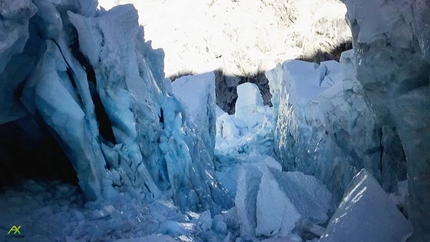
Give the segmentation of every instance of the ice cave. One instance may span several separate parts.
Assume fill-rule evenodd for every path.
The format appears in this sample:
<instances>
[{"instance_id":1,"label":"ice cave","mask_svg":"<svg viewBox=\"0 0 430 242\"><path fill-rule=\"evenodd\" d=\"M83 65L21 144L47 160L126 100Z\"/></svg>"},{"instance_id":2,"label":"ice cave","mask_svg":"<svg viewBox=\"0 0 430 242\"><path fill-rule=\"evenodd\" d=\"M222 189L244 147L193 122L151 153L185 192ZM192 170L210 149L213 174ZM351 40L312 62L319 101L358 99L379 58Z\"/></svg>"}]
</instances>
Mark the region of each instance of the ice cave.
<instances>
[{"instance_id":1,"label":"ice cave","mask_svg":"<svg viewBox=\"0 0 430 242\"><path fill-rule=\"evenodd\" d=\"M430 235L430 0L247 0L0 0L0 241L66 242L97 241L135 242L139 241L310 242L429 242Z\"/></svg>"}]
</instances>

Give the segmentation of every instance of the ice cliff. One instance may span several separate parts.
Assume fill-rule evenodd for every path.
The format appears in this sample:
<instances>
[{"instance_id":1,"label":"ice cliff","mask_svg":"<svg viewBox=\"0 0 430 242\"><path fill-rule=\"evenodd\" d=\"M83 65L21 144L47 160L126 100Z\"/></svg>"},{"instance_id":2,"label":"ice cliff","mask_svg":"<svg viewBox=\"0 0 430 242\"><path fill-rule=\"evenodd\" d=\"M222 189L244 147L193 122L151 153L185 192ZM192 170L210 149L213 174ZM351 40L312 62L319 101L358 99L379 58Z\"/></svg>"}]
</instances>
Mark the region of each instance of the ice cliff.
<instances>
[{"instance_id":1,"label":"ice cliff","mask_svg":"<svg viewBox=\"0 0 430 242\"><path fill-rule=\"evenodd\" d=\"M193 117L193 107L185 107L174 95L169 81L164 79L162 50L153 50L149 42L144 42L143 28L138 25L137 10L131 5L118 6L108 11L96 9L97 1L60 1L22 0L17 1L3 1L0 12L2 24L0 78L2 97L0 119L2 124L26 117L28 123L36 124L31 132L36 132L39 127L47 126L49 132L61 146L75 169L80 186L89 200L113 197L121 191L150 199L163 197L172 198L182 209L203 210L214 210L231 206L231 200L216 179L212 162L215 136L215 94L207 96L200 109L205 111L201 116ZM207 77L208 88L214 92L214 75ZM212 132L204 130L195 131L203 125L213 128Z\"/></svg>"},{"instance_id":2,"label":"ice cliff","mask_svg":"<svg viewBox=\"0 0 430 242\"><path fill-rule=\"evenodd\" d=\"M275 130L274 129L275 152L285 170L296 170L315 176L324 182L335 196L335 200L339 202L352 177L362 168L368 169L383 185L384 189L391 192L397 189L397 182L406 179L406 164L402 152L402 148L394 128L378 125L373 113L364 100L362 88L350 71L353 69L353 54L350 50L342 54L340 64L334 61L324 62L318 64L299 61L288 61L280 65L274 70L267 72L273 97Z\"/></svg>"},{"instance_id":3,"label":"ice cliff","mask_svg":"<svg viewBox=\"0 0 430 242\"><path fill-rule=\"evenodd\" d=\"M319 65L289 61L279 65L276 69L266 73L270 83L274 108L275 134L275 152L285 170L297 170L314 175L323 181L339 202L351 179L361 168L365 168L381 185L386 192L394 192L398 191L398 181L408 178L409 188L408 214L413 227L413 234L409 241L426 241L430 239L429 231L430 215L428 210L430 198L428 176L430 170L429 159L430 118L429 81L430 72L428 16L429 5L427 1L354 1L344 0L348 10L347 17L353 36L353 50L342 53L340 61L340 68L323 62Z\"/></svg>"},{"instance_id":4,"label":"ice cliff","mask_svg":"<svg viewBox=\"0 0 430 242\"><path fill-rule=\"evenodd\" d=\"M396 128L402 144L407 161L407 166L409 189L409 214L413 227L413 235L408 241L430 241L430 183L429 179L430 165L430 151L429 147L430 133L430 91L429 87L430 65L430 21L429 14L430 6L428 1L370 1L364 0L356 1L344 0L348 10L347 17L352 31L355 63L353 70L357 79L363 87L364 93L370 106L375 113L379 122Z\"/></svg>"}]
</instances>

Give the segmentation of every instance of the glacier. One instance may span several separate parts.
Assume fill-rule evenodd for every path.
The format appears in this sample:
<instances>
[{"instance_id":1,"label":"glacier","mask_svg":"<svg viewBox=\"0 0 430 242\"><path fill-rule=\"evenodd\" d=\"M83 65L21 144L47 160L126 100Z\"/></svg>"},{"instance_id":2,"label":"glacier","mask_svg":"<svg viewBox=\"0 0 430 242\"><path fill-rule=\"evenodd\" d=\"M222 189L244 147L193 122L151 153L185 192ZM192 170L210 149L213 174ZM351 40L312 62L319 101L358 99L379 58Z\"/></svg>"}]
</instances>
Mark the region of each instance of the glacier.
<instances>
[{"instance_id":1,"label":"glacier","mask_svg":"<svg viewBox=\"0 0 430 242\"><path fill-rule=\"evenodd\" d=\"M0 57L2 61L0 65L1 80L9 80L1 82L1 100L0 105L1 115L0 124L8 123L21 118L25 116L25 110L21 103L15 100L13 96L14 90L22 83L24 79L31 71L31 66L35 64L38 46L38 37L31 38L33 44L26 47L27 40L30 38L29 25L30 19L36 14L37 8L29 1L21 1L20 4L12 4L11 1L6 3L2 7L3 27L1 30L2 39L0 49ZM17 21L18 18L22 21Z\"/></svg>"},{"instance_id":2,"label":"glacier","mask_svg":"<svg viewBox=\"0 0 430 242\"><path fill-rule=\"evenodd\" d=\"M0 147L1 183L23 163L22 170L45 169L58 177L71 174L62 162L68 162L78 186L55 181L27 180L13 187L0 187L0 233L7 234L11 224L21 224L27 241L169 241L175 239L182 241L323 241L399 240L424 241L429 239L428 192L429 89L429 70L427 5L424 1L379 3L366 0L344 1L348 9L347 17L352 31L354 49L342 53L340 61L324 61L319 64L296 60L289 60L264 73L269 81L273 107L265 105L266 94L255 83L238 84L234 114L225 113L217 104L217 72L208 72L170 80L164 76L164 53L162 49L153 49L139 23L137 11L131 4L116 6L107 11L95 1L75 0L8 0L2 2L0 37ZM35 159L14 164L14 159L25 157L28 150Z\"/></svg>"},{"instance_id":3,"label":"glacier","mask_svg":"<svg viewBox=\"0 0 430 242\"><path fill-rule=\"evenodd\" d=\"M215 103L216 99L215 92L215 74L212 72L202 74L193 76L185 76L177 79L171 84L172 88L172 93L182 102L184 107L188 109L187 114L191 122L195 124L195 131L196 135L201 137L203 142L207 142L205 145L207 151L213 156L213 151L215 147L216 127L216 110Z\"/></svg>"},{"instance_id":4,"label":"glacier","mask_svg":"<svg viewBox=\"0 0 430 242\"><path fill-rule=\"evenodd\" d=\"M273 121L275 125L274 134L275 152L285 171L300 171L314 176L323 181L334 195L335 201L339 202L346 188L354 175L363 168L367 169L382 183L387 192L395 192L398 182L406 179L406 161L402 152L402 147L395 128L379 124L365 100L362 87L351 72L354 67L353 51L346 51L341 54L340 64L334 61L323 62L319 64L293 60L279 64L276 69L266 72L271 89L274 108Z\"/></svg>"},{"instance_id":5,"label":"glacier","mask_svg":"<svg viewBox=\"0 0 430 242\"><path fill-rule=\"evenodd\" d=\"M14 40L12 35L4 35L3 43L9 43L2 52L5 61L10 59L10 65L3 66L2 83L6 85L5 108L16 106L16 102L20 103L25 116L36 117L39 123L46 124L69 158L76 172L80 186L89 200L108 199L125 192L152 199L166 196L172 198L181 208L195 210L225 208L231 206L231 200L216 178L212 161L215 138L215 101L212 95L208 97L207 104L212 106L211 116L203 116L200 120L187 118L187 112L193 114L191 109L184 106L171 92L170 84L164 78L162 62L163 54L161 50L152 50L149 42L144 42L143 30L138 24L137 12L132 5L118 6L108 11L96 10L97 2L72 1L68 2L22 1L6 3L12 9L4 9L5 17L27 19L16 30L20 39ZM15 64L28 61L30 72L25 68L19 76ZM10 57L24 51L23 42L30 48L40 46L40 51L29 50L18 57ZM20 117L20 111L11 116L7 113L1 117L8 122ZM203 124L212 127L212 132L193 132ZM22 85L22 94L16 99L12 90L18 85ZM34 29L29 32L23 29Z\"/></svg>"},{"instance_id":6,"label":"glacier","mask_svg":"<svg viewBox=\"0 0 430 242\"><path fill-rule=\"evenodd\" d=\"M216 139L215 152L218 156L223 155L233 157L245 156L251 154L258 154L273 155L273 133L274 124L272 118L273 112L273 108L263 104L263 100L258 87L252 83L244 83L237 86L238 98L235 104L236 110L241 110L230 115L217 106L218 112L216 122Z\"/></svg>"},{"instance_id":7,"label":"glacier","mask_svg":"<svg viewBox=\"0 0 430 242\"><path fill-rule=\"evenodd\" d=\"M396 128L407 160L407 167L409 194L409 217L413 227L413 235L407 241L425 241L430 240L430 214L429 210L430 202L430 184L428 178L430 169L429 160L430 154L428 143L430 136L430 128L429 117L430 113L429 86L430 67L429 48L429 20L428 15L429 5L428 1L397 1L384 3L364 0L360 1L352 1L346 0L347 12L346 16L352 32L355 64L353 70L357 79L361 84L369 104L376 115L379 122Z\"/></svg>"}]
</instances>

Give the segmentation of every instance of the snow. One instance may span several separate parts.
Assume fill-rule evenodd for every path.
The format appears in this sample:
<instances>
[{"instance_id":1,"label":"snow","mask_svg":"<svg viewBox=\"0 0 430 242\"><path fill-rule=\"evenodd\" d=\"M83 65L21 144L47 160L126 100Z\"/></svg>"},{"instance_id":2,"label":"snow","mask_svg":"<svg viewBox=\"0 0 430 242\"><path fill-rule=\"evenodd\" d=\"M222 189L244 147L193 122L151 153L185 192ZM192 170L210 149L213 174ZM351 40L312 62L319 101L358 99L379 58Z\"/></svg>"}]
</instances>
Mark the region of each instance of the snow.
<instances>
[{"instance_id":1,"label":"snow","mask_svg":"<svg viewBox=\"0 0 430 242\"><path fill-rule=\"evenodd\" d=\"M204 73L220 69L229 76L244 76L273 68L281 61L315 54L317 50L328 51L342 43L351 39L351 34L344 18L346 11L345 5L335 0L319 0L295 1L267 0L263 1L255 0L242 1L212 0L197 1L191 0L163 1L142 0L99 0L99 4L108 9L119 4L133 3L139 12L139 23L145 27L145 35L152 40L155 47L164 49L166 53L165 70L167 77L181 73Z\"/></svg>"},{"instance_id":2,"label":"snow","mask_svg":"<svg viewBox=\"0 0 430 242\"><path fill-rule=\"evenodd\" d=\"M370 173L363 169L354 177L341 203L332 217L327 227L326 231L320 240L321 242L352 241L404 241L411 234L412 229L410 224L397 208Z\"/></svg>"}]
</instances>

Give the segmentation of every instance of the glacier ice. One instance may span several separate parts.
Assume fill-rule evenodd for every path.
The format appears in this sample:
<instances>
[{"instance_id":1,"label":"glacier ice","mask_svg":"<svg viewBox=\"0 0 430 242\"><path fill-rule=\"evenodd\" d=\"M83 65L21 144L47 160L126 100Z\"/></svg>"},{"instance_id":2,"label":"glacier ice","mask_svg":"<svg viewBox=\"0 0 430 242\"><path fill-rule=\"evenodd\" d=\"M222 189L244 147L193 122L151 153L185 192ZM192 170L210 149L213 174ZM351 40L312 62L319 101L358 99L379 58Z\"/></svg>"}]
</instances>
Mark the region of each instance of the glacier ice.
<instances>
[{"instance_id":1,"label":"glacier ice","mask_svg":"<svg viewBox=\"0 0 430 242\"><path fill-rule=\"evenodd\" d=\"M254 162L243 164L239 171L237 183L237 190L235 200L236 210L240 226L240 236L245 239L250 239L256 236L276 236L285 237L291 234L297 233L303 229L301 226L305 221L314 224L321 224L327 221L328 217L327 213L332 207L331 199L332 199L331 193L314 177L308 176L298 172L282 172L280 164L271 157L256 157L251 158Z\"/></svg>"},{"instance_id":2,"label":"glacier ice","mask_svg":"<svg viewBox=\"0 0 430 242\"><path fill-rule=\"evenodd\" d=\"M321 238L319 242L356 241L379 241L384 242L399 241L403 241L411 234L412 229L410 224L397 208L370 173L363 169L352 180L343 198L341 203L332 217L324 234Z\"/></svg>"},{"instance_id":3,"label":"glacier ice","mask_svg":"<svg viewBox=\"0 0 430 242\"><path fill-rule=\"evenodd\" d=\"M22 52L29 37L29 30L28 32L29 22L30 18L36 13L37 9L31 0L20 0L18 1L6 1L2 4L2 8L0 13L3 19L2 20L3 25L2 32L1 46L0 53L0 57L3 61L0 65L0 73L5 70L6 66L13 56ZM22 21L17 21L18 18Z\"/></svg>"},{"instance_id":4,"label":"glacier ice","mask_svg":"<svg viewBox=\"0 0 430 242\"><path fill-rule=\"evenodd\" d=\"M315 175L318 179L322 180L333 193L335 200L339 200L343 193L344 188L352 177L353 169L345 160L341 151L329 137L325 127L323 114L319 105L318 98L321 93L329 87L321 84L327 72L327 68L313 63L292 60L280 64L273 70L266 72L270 85L272 96L272 101L274 110L273 117L273 121L275 125L274 133L275 153L284 170L291 171L300 171L310 175Z\"/></svg>"},{"instance_id":5,"label":"glacier ice","mask_svg":"<svg viewBox=\"0 0 430 242\"><path fill-rule=\"evenodd\" d=\"M186 76L176 79L172 84L172 93L182 102L184 106L188 108L187 113L188 117L195 125L196 134L202 138L206 148L213 156L212 152L215 146L216 129L215 126L216 121L215 100L216 100L215 93L215 76L213 72L192 76Z\"/></svg>"},{"instance_id":6,"label":"glacier ice","mask_svg":"<svg viewBox=\"0 0 430 242\"><path fill-rule=\"evenodd\" d=\"M376 115L379 122L396 128L402 144L407 161L408 184L409 190L409 217L415 231L409 241L425 241L430 240L430 184L428 179L430 152L428 144L430 137L430 116L429 82L430 70L428 17L429 5L427 1L396 1L383 4L377 2L364 0L356 1L347 0L345 3L347 7L347 19L352 30L355 63L353 71L363 88L365 96Z\"/></svg>"},{"instance_id":7,"label":"glacier ice","mask_svg":"<svg viewBox=\"0 0 430 242\"><path fill-rule=\"evenodd\" d=\"M216 123L216 140L215 151L217 155L238 156L255 153L260 154L273 155L273 138L272 134L274 126L272 120L273 108L263 104L261 94L257 86L251 83L245 83L237 86L238 95L238 99L236 103L236 107L238 111L234 114L229 115L223 111L218 107Z\"/></svg>"},{"instance_id":8,"label":"glacier ice","mask_svg":"<svg viewBox=\"0 0 430 242\"><path fill-rule=\"evenodd\" d=\"M115 242L136 242L142 241L161 242L172 242L176 241L176 240L169 236L165 235L148 235L150 236L146 236L137 238L127 239L123 239L115 240Z\"/></svg>"},{"instance_id":9,"label":"glacier ice","mask_svg":"<svg viewBox=\"0 0 430 242\"><path fill-rule=\"evenodd\" d=\"M172 198L181 209L205 210L231 207L231 201L226 190L217 181L212 161L215 142L215 106L213 74L206 75L205 87L200 88L202 96L208 100L200 106L200 113L196 113L190 106L185 107L172 93L170 83L163 77L163 50L153 50L149 42L144 42L143 28L138 25L138 14L132 5L117 6L108 11L96 9L97 1L35 1L3 2L1 21L4 25L15 29L18 39L6 38L1 42L8 44L2 49L1 83L5 87L1 115L2 124L23 116L30 116L37 123L47 126L72 163L82 189L89 200L114 197L123 192L148 198ZM8 109L16 104L21 108L23 114ZM16 68L27 61L28 65L22 71ZM13 91L18 85L22 85L22 92ZM19 17L23 21L15 21Z\"/></svg>"},{"instance_id":10,"label":"glacier ice","mask_svg":"<svg viewBox=\"0 0 430 242\"><path fill-rule=\"evenodd\" d=\"M238 98L235 105L235 117L244 121L249 127L253 127L256 123L261 122L264 117L261 113L258 113L258 108L263 107L263 100L259 90L258 86L252 83L244 83L238 86L237 85L237 90Z\"/></svg>"},{"instance_id":11,"label":"glacier ice","mask_svg":"<svg viewBox=\"0 0 430 242\"><path fill-rule=\"evenodd\" d=\"M355 233L366 233L374 238L385 225L402 227L391 231L398 239L411 231L405 219L384 193L396 193L392 197L403 207L402 189L408 164L410 194L408 211L414 228L413 240L427 238L428 165L429 115L429 59L425 12L427 5L388 3L382 6L364 0L356 2L346 1L349 6L348 16L354 35L354 51L343 52L340 63L330 61L319 64L289 60L266 73L271 85L274 108L264 106L258 86L248 83L239 85L235 114L229 115L215 105L215 76L212 72L179 78L172 83L163 74L163 50L152 50L151 41L145 42L143 28L138 26L138 14L132 5L117 6L109 10L96 9L97 1L71 0L49 1L35 0L2 1L0 39L0 124L15 122L31 136L37 137L44 131L54 138L68 156L87 200L75 188L55 183L47 188L30 182L23 193L8 191L0 196L1 207L9 221L0 221L1 232L27 212L31 218L24 226L39 232L29 236L29 240L93 240L132 239L124 234L140 239L168 240L171 236L184 240L221 241L271 238L295 241L309 238L315 240L322 232L334 205L342 201L321 240L336 241L344 239L339 226L358 227ZM376 208L370 215L372 224L360 224L363 213ZM56 223L64 234L52 234L48 228ZM370 7L381 14L375 15L363 10ZM348 187L353 175L363 168L367 169L356 176ZM351 240L359 238L359 234L355 234Z\"/></svg>"},{"instance_id":12,"label":"glacier ice","mask_svg":"<svg viewBox=\"0 0 430 242\"><path fill-rule=\"evenodd\" d=\"M85 18L76 14L69 13L70 19L78 31L80 46L85 46L81 50L95 69L100 97L113 124L113 129L115 136L122 144L120 156L121 164L130 167L121 168L135 170L140 174L139 179L128 177L135 187L145 187L157 197L158 189L168 189L177 203L182 207L196 209L200 206L207 209L214 208L211 200L215 199L222 206L228 206L229 202L228 198L213 174L210 146L213 146L214 132L207 137L200 137L191 132L189 122L201 122L197 119L186 120L187 112L178 100L166 92L165 82L161 77L153 76L150 67L147 63L152 61L149 57L144 56L142 40L142 30L137 25L137 12L131 5L124 5L99 14L98 18L93 19ZM202 93L208 97L208 104L212 105L210 116L201 118L206 122L212 122L214 114L214 100L210 94ZM192 108L187 107L191 117L195 114ZM116 24L123 24L123 28L111 28ZM209 93L215 90L205 89ZM133 172L126 172L127 177ZM118 63L124 63L123 68Z\"/></svg>"},{"instance_id":13,"label":"glacier ice","mask_svg":"<svg viewBox=\"0 0 430 242\"><path fill-rule=\"evenodd\" d=\"M38 38L30 35L34 29L30 27L30 20L36 13L37 9L31 0L22 0L18 1L6 1L2 2L2 7L0 11L2 26L0 33L0 57L1 61L0 66L0 124L8 123L26 116L25 109L20 102L14 99L14 94L15 90L27 77L31 71L31 67L36 61L35 55L38 49Z\"/></svg>"},{"instance_id":14,"label":"glacier ice","mask_svg":"<svg viewBox=\"0 0 430 242\"><path fill-rule=\"evenodd\" d=\"M0 222L2 234L5 227L10 227L10 223L21 223L21 231L24 236L25 241L145 241L174 241L173 235L182 236L189 240L206 241L210 238L221 241L228 236L228 231L214 232L218 228L223 230L224 215L216 215L212 220L208 211L204 212L200 215L193 212L182 213L174 204L165 200L159 200L149 203L142 199L137 199L129 194L121 194L112 199L84 203L84 196L77 187L69 184L63 184L57 181L43 182L27 181L12 190L7 189L4 193L0 194L0 210L3 218ZM14 240L6 238L5 242Z\"/></svg>"},{"instance_id":15,"label":"glacier ice","mask_svg":"<svg viewBox=\"0 0 430 242\"><path fill-rule=\"evenodd\" d=\"M402 153L402 148L395 129L388 126L381 126L377 121L363 96L363 90L351 71L354 67L352 51L342 53L340 64L334 61L324 62L318 64L299 61L287 61L273 70L266 72L272 92L272 102L274 106L274 124L275 152L284 169L290 171L297 170L316 177L324 182L333 194L335 202L339 202L346 188L353 176L362 168L366 168L382 183L387 191L393 191L397 182L406 178L406 163Z\"/></svg>"},{"instance_id":16,"label":"glacier ice","mask_svg":"<svg viewBox=\"0 0 430 242\"><path fill-rule=\"evenodd\" d=\"M78 99L71 86L65 86L61 80L61 76L67 76L66 71L66 63L60 61L60 51L54 43L48 40L46 44L47 50L38 65L39 71L34 72L29 83L35 82L34 85L29 85L24 88L24 94L28 97L26 102L31 102L25 106L35 105L34 113L37 111L49 126L60 136L65 147L71 157L76 157L79 159L71 159L73 165L75 169L82 188L88 195L89 199L95 199L102 196L102 183L104 180L104 159L101 150L99 146L92 147L87 145L92 143L95 138L92 133L88 130L84 112L80 107ZM33 101L29 98L33 96ZM62 74L58 75L59 71Z\"/></svg>"},{"instance_id":17,"label":"glacier ice","mask_svg":"<svg viewBox=\"0 0 430 242\"><path fill-rule=\"evenodd\" d=\"M382 125L378 123L372 110L369 108L363 95L363 90L360 84L356 79L353 71L355 63L352 50L342 53L340 66L342 82L335 85L322 93L319 99L321 110L323 112L326 130L334 138L334 142L350 157L348 160L351 165L357 168L363 167L372 172L373 176L381 182L383 188L389 192L395 190L395 183L406 178L406 164L401 144L395 128L386 125Z\"/></svg>"}]
</instances>

